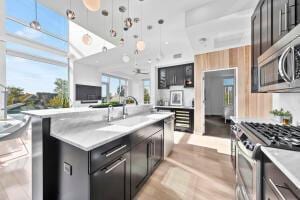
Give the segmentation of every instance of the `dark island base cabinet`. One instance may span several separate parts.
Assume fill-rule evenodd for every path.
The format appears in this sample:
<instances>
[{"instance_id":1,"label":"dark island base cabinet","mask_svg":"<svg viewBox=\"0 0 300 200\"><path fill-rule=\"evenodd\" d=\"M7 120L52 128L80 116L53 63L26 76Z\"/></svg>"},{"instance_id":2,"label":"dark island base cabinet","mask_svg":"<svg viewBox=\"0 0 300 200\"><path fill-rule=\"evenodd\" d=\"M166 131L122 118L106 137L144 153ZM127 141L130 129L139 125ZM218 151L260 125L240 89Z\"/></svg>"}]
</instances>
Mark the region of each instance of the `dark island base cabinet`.
<instances>
[{"instance_id":1,"label":"dark island base cabinet","mask_svg":"<svg viewBox=\"0 0 300 200\"><path fill-rule=\"evenodd\" d=\"M73 146L57 140L58 146L57 161L54 165L59 169L58 172L52 174L57 189L53 189L52 199L63 200L128 200L133 199L163 158L163 142L164 138L163 127L163 120L144 128L136 132L104 145L91 151L87 152Z\"/></svg>"}]
</instances>

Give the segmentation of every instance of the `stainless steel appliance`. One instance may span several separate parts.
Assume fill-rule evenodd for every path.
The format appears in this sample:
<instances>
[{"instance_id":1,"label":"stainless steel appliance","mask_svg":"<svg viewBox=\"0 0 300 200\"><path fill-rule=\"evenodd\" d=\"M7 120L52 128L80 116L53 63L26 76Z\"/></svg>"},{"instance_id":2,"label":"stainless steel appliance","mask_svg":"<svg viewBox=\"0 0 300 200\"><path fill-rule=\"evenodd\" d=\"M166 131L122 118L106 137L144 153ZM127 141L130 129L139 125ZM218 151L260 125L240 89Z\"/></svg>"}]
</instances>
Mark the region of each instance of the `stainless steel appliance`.
<instances>
[{"instance_id":1,"label":"stainless steel appliance","mask_svg":"<svg viewBox=\"0 0 300 200\"><path fill-rule=\"evenodd\" d=\"M300 92L300 25L299 25L296 27L258 58L258 62L259 70L258 74L259 80L259 92Z\"/></svg>"},{"instance_id":2,"label":"stainless steel appliance","mask_svg":"<svg viewBox=\"0 0 300 200\"><path fill-rule=\"evenodd\" d=\"M166 158L171 152L173 148L174 144L174 117L171 117L164 120L164 158Z\"/></svg>"},{"instance_id":3,"label":"stainless steel appliance","mask_svg":"<svg viewBox=\"0 0 300 200\"><path fill-rule=\"evenodd\" d=\"M258 140L252 137L243 127L238 126L234 127L236 135L236 165L236 192L237 200L260 200L261 176L261 161L260 156L261 156L259 148L261 144L260 144Z\"/></svg>"},{"instance_id":4,"label":"stainless steel appliance","mask_svg":"<svg viewBox=\"0 0 300 200\"><path fill-rule=\"evenodd\" d=\"M232 129L236 136L236 153L235 151L236 159L236 194L237 200L261 200L263 195L261 190L263 181L262 176L262 160L261 145L270 147L286 149L296 151L300 151L300 128L295 127L291 126L285 126L269 124L257 123L242 122L242 123L234 125Z\"/></svg>"}]
</instances>

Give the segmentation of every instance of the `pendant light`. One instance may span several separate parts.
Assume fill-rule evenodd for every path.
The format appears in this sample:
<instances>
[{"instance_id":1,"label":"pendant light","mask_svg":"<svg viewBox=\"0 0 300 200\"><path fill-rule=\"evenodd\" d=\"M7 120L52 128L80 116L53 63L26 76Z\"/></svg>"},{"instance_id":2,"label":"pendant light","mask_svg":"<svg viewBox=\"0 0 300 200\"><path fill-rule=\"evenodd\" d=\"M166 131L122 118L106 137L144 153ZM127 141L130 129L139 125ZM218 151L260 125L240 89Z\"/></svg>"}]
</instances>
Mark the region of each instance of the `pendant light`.
<instances>
[{"instance_id":1,"label":"pendant light","mask_svg":"<svg viewBox=\"0 0 300 200\"><path fill-rule=\"evenodd\" d=\"M35 20L33 20L30 24L30 26L31 28L36 30L39 31L41 30L41 28L40 24L37 20L37 0L35 0Z\"/></svg>"},{"instance_id":2,"label":"pendant light","mask_svg":"<svg viewBox=\"0 0 300 200\"><path fill-rule=\"evenodd\" d=\"M86 45L88 46L91 45L93 40L91 36L87 33L83 35L82 38L82 42ZM88 9L87 12L87 27L89 25L88 20Z\"/></svg>"},{"instance_id":3,"label":"pendant light","mask_svg":"<svg viewBox=\"0 0 300 200\"><path fill-rule=\"evenodd\" d=\"M87 9L94 12L99 10L100 8L100 0L83 0L83 3Z\"/></svg>"},{"instance_id":4,"label":"pendant light","mask_svg":"<svg viewBox=\"0 0 300 200\"><path fill-rule=\"evenodd\" d=\"M142 51L144 51L145 47L145 42L143 40L143 33L142 35L143 30L142 29L143 29L143 25L142 12L142 8L143 8L141 4L141 38L141 39L137 41L136 45L136 49L141 52ZM139 0L141 1L143 0Z\"/></svg>"},{"instance_id":5,"label":"pendant light","mask_svg":"<svg viewBox=\"0 0 300 200\"><path fill-rule=\"evenodd\" d=\"M131 17L130 19L130 2L129 1L131 0L128 0L128 15L126 19L124 21L124 31L126 31L132 27L133 25L133 21Z\"/></svg>"},{"instance_id":6,"label":"pendant light","mask_svg":"<svg viewBox=\"0 0 300 200\"><path fill-rule=\"evenodd\" d=\"M76 17L75 13L72 9L71 0L69 0L69 9L66 10L66 14L68 19L70 20L74 20Z\"/></svg>"},{"instance_id":7,"label":"pendant light","mask_svg":"<svg viewBox=\"0 0 300 200\"><path fill-rule=\"evenodd\" d=\"M104 26L105 30L107 27L106 22L106 18L109 14L110 13L106 10L102 10L102 12L101 12L104 18ZM106 53L108 50L108 49L105 45L105 40L103 39L103 40L102 52Z\"/></svg>"},{"instance_id":8,"label":"pendant light","mask_svg":"<svg viewBox=\"0 0 300 200\"><path fill-rule=\"evenodd\" d=\"M122 23L124 19L124 14L126 11L127 10L125 6L121 6L119 7L119 11L121 14L121 25L122 27ZM119 41L119 45L122 47L123 47L125 43L124 34L124 30L122 33L122 36Z\"/></svg>"},{"instance_id":9,"label":"pendant light","mask_svg":"<svg viewBox=\"0 0 300 200\"><path fill-rule=\"evenodd\" d=\"M114 30L114 19L113 15L114 9L113 11L114 7L114 0L112 0L112 10L111 8L112 12L111 10L112 14L112 24L110 32L111 37L115 37L114 38L118 35L117 34L116 30Z\"/></svg>"}]
</instances>

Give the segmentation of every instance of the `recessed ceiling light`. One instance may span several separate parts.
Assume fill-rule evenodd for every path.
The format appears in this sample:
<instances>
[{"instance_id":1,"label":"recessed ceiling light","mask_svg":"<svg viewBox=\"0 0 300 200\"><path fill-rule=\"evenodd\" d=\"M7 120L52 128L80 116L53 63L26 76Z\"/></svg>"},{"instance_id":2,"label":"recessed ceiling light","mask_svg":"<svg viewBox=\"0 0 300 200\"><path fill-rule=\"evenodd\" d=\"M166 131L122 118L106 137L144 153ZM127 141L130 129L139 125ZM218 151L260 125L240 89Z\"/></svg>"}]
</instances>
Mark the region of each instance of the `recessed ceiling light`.
<instances>
[{"instance_id":1,"label":"recessed ceiling light","mask_svg":"<svg viewBox=\"0 0 300 200\"><path fill-rule=\"evenodd\" d=\"M128 63L130 61L130 57L129 56L125 54L126 55L123 55L122 59L124 63Z\"/></svg>"},{"instance_id":2,"label":"recessed ceiling light","mask_svg":"<svg viewBox=\"0 0 300 200\"><path fill-rule=\"evenodd\" d=\"M167 41L165 41L165 45L168 45L170 43Z\"/></svg>"}]
</instances>

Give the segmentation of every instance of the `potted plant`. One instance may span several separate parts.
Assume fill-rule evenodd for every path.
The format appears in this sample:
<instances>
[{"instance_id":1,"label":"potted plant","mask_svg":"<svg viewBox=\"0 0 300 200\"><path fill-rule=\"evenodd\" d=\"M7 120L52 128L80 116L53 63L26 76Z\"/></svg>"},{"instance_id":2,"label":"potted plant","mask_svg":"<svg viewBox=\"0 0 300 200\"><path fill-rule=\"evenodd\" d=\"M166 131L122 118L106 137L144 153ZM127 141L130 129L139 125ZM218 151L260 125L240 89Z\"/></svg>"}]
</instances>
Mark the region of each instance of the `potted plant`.
<instances>
[{"instance_id":1,"label":"potted plant","mask_svg":"<svg viewBox=\"0 0 300 200\"><path fill-rule=\"evenodd\" d=\"M280 123L284 123L282 124L287 125L291 123L292 119L292 114L288 111L284 111L282 107L280 110L276 109L273 110L269 113L273 114L275 121L279 122Z\"/></svg>"}]
</instances>

